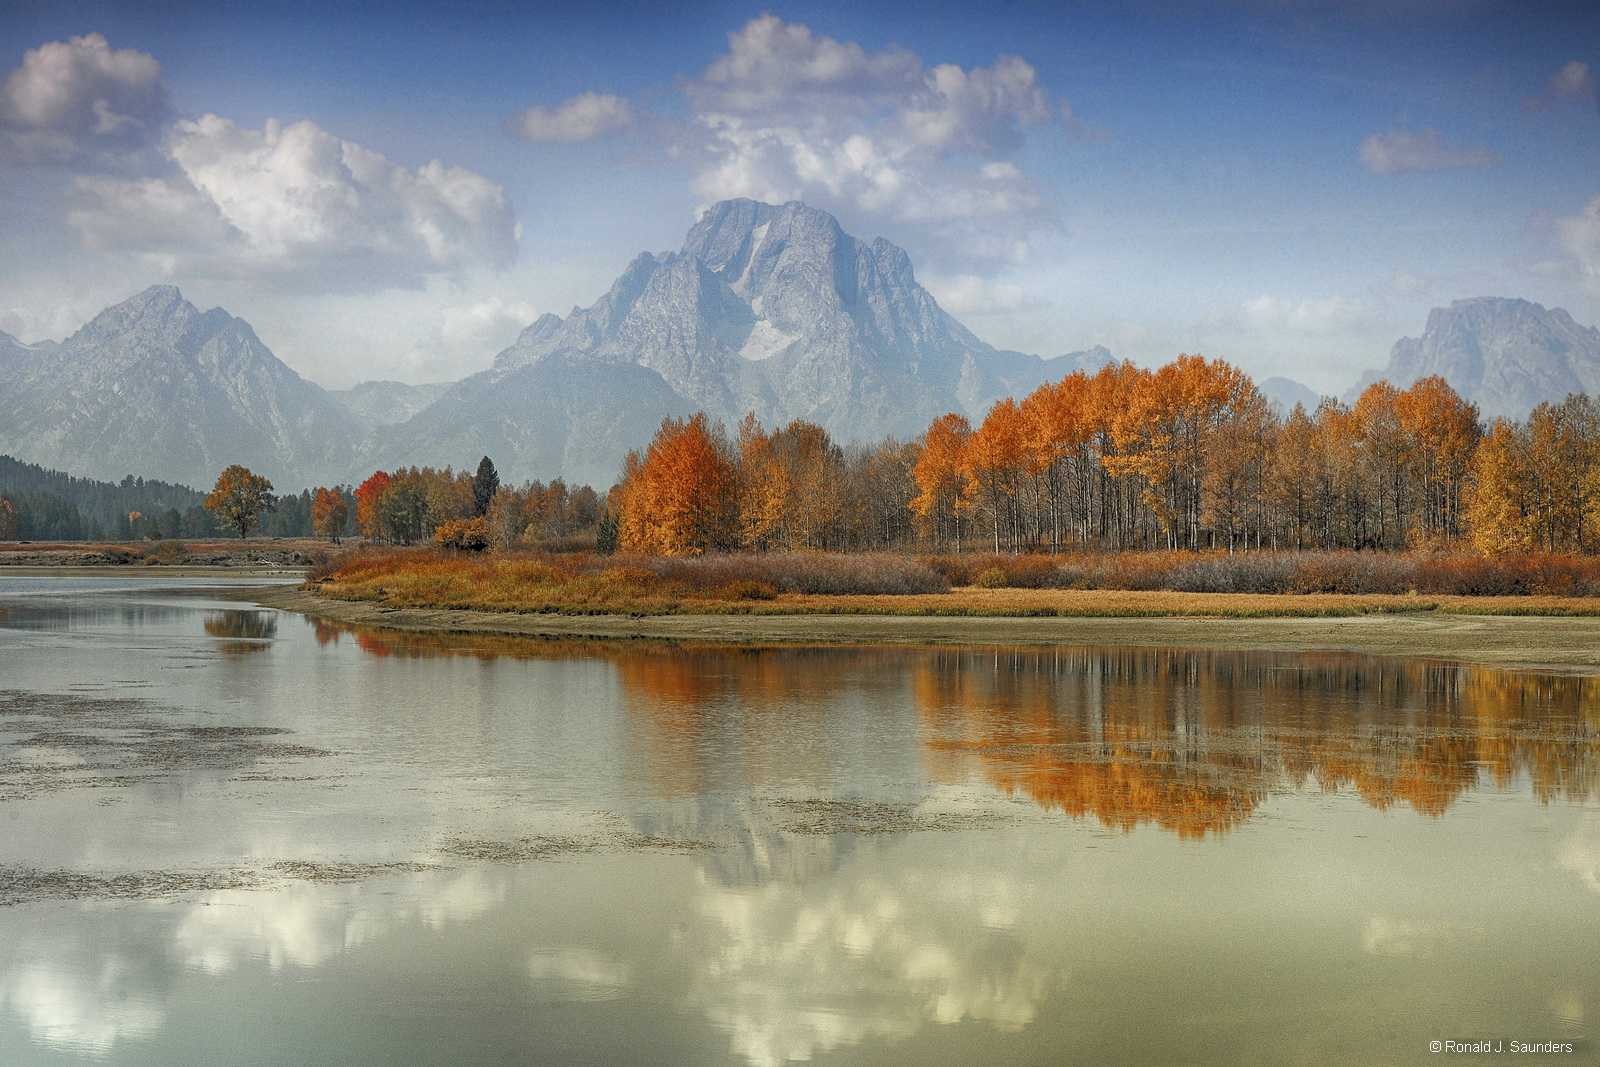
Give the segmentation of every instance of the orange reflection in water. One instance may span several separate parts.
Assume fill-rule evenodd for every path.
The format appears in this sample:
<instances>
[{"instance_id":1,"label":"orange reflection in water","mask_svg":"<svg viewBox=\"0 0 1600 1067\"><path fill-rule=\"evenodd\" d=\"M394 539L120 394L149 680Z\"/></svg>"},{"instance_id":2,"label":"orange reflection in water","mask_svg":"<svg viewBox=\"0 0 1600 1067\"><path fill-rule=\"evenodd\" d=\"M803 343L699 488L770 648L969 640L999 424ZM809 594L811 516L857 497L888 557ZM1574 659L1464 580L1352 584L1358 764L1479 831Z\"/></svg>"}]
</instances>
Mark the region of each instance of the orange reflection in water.
<instances>
[{"instance_id":1,"label":"orange reflection in water","mask_svg":"<svg viewBox=\"0 0 1600 1067\"><path fill-rule=\"evenodd\" d=\"M1581 799L1595 795L1600 761L1600 679L1508 673L1475 666L1348 655L1107 648L1003 652L930 651L929 678L917 688L919 712L930 729L930 746L958 766L976 763L995 785L1076 817L1092 815L1108 826L1126 830L1149 822L1190 838L1235 828L1278 789L1349 789L1378 809L1403 804L1422 814L1439 816L1462 794L1486 782L1508 789L1524 778L1537 797Z\"/></svg>"},{"instance_id":2,"label":"orange reflection in water","mask_svg":"<svg viewBox=\"0 0 1600 1067\"><path fill-rule=\"evenodd\" d=\"M1191 839L1228 831L1246 822L1276 790L1349 790L1377 809L1401 807L1438 817L1466 792L1480 788L1526 788L1543 801L1592 798L1600 792L1600 679L1338 653L1289 653L1137 648L969 648L738 646L640 641L588 641L362 630L318 622L319 642L351 631L362 649L381 656L547 659L603 659L612 663L626 702L635 771L657 796L687 798L715 785L757 789L781 782L834 782L863 756L852 748L911 733L925 778L952 783L978 779L1047 808L1125 831L1149 823Z\"/></svg>"},{"instance_id":3,"label":"orange reflection in water","mask_svg":"<svg viewBox=\"0 0 1600 1067\"><path fill-rule=\"evenodd\" d=\"M245 655L266 650L277 633L277 619L274 613L250 610L227 609L211 613L201 622L204 630L209 636L224 639L217 649L225 655Z\"/></svg>"}]
</instances>

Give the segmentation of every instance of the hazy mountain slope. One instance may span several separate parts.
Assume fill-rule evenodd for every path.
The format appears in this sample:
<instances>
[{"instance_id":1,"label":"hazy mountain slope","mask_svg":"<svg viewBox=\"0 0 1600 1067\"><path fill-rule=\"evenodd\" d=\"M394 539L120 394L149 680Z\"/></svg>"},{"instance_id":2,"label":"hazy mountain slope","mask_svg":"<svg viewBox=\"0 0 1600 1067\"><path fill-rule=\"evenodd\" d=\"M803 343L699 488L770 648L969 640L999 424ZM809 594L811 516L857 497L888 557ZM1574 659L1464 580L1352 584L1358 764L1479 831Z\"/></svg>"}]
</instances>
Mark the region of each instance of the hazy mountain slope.
<instances>
[{"instance_id":1,"label":"hazy mountain slope","mask_svg":"<svg viewBox=\"0 0 1600 1067\"><path fill-rule=\"evenodd\" d=\"M60 344L7 347L0 387L0 453L92 478L117 480L129 472L173 482L209 486L224 466L240 461L271 479L281 490L297 489L342 472L361 429L352 415L273 356L245 322L217 309L201 313L172 286L155 286L107 310Z\"/></svg>"},{"instance_id":2,"label":"hazy mountain slope","mask_svg":"<svg viewBox=\"0 0 1600 1067\"><path fill-rule=\"evenodd\" d=\"M377 429L366 445L349 478L358 479L375 470L410 464L467 467L484 455L492 457L503 481L548 480L558 476L604 489L615 481L627 450L648 444L663 417L690 415L694 409L649 368L600 364L575 352L553 352L536 363L481 372L453 385L442 398L406 423Z\"/></svg>"},{"instance_id":3,"label":"hazy mountain slope","mask_svg":"<svg viewBox=\"0 0 1600 1067\"><path fill-rule=\"evenodd\" d=\"M453 383L435 383L415 385L393 381L364 381L346 390L329 390L329 396L353 414L367 426L392 425L409 419L443 396Z\"/></svg>"},{"instance_id":4,"label":"hazy mountain slope","mask_svg":"<svg viewBox=\"0 0 1600 1067\"><path fill-rule=\"evenodd\" d=\"M1461 395L1477 404L1485 416L1523 417L1542 401L1558 401L1574 391L1600 396L1600 330L1579 325L1561 308L1548 309L1521 299L1485 297L1453 302L1448 308L1433 309L1421 338L1403 338L1394 345L1387 368L1366 373L1350 397L1380 378L1402 388L1423 377L1441 374Z\"/></svg>"},{"instance_id":5,"label":"hazy mountain slope","mask_svg":"<svg viewBox=\"0 0 1600 1067\"><path fill-rule=\"evenodd\" d=\"M1320 402L1319 395L1298 381L1284 377L1272 376L1257 383L1262 394L1270 401L1277 404L1285 415L1291 412L1297 404L1301 405L1308 414L1314 412Z\"/></svg>"}]
</instances>

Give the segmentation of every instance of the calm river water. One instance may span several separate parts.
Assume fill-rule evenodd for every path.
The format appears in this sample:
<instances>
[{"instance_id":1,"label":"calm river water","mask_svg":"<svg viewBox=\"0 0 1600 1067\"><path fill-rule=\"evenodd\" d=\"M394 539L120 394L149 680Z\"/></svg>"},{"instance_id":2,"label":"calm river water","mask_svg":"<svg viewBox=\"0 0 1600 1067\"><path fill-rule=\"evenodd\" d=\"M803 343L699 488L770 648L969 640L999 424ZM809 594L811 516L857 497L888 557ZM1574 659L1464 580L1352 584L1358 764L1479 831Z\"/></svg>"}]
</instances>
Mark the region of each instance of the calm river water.
<instances>
[{"instance_id":1,"label":"calm river water","mask_svg":"<svg viewBox=\"0 0 1600 1067\"><path fill-rule=\"evenodd\" d=\"M0 578L0 1063L161 1065L618 1065L1431 1064L1430 1042L1502 1042L1474 1061L1594 1064L1600 1001L1600 679L1368 657L1116 648L736 648L423 636L355 631L222 599L214 581ZM1514 1044L1568 1043L1572 1053L1513 1052Z\"/></svg>"}]
</instances>

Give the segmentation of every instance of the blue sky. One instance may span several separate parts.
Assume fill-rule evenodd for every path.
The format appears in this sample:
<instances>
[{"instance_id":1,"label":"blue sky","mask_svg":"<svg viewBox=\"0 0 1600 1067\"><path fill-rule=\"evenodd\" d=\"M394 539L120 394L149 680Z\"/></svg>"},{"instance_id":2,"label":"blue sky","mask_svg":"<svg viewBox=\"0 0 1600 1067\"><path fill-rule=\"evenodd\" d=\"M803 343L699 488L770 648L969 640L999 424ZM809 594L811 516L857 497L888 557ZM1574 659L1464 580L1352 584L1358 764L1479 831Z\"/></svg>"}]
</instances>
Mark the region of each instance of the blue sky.
<instances>
[{"instance_id":1,"label":"blue sky","mask_svg":"<svg viewBox=\"0 0 1600 1067\"><path fill-rule=\"evenodd\" d=\"M676 248L701 207L725 196L796 197L835 213L857 237L884 236L909 249L921 280L982 339L1046 356L1099 344L1146 365L1195 351L1338 393L1424 323L1429 308L1476 295L1522 296L1600 323L1600 18L1584 5L1455 0L1216 0L1210 3L1088 3L675 5L80 3L6 4L0 42L0 328L29 341L65 336L98 310L160 280L251 321L268 345L304 376L334 388L369 378L446 381L480 369L537 314L592 303L638 251Z\"/></svg>"}]
</instances>

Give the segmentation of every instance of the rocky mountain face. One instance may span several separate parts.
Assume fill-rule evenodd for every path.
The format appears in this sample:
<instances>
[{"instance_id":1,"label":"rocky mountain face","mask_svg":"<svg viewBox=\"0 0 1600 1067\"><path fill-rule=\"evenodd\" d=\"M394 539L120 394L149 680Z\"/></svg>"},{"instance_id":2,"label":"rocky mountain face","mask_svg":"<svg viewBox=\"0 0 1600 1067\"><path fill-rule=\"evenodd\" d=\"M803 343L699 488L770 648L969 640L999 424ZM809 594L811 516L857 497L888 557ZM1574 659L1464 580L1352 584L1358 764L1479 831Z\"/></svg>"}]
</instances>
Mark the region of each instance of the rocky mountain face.
<instances>
[{"instance_id":1,"label":"rocky mountain face","mask_svg":"<svg viewBox=\"0 0 1600 1067\"><path fill-rule=\"evenodd\" d=\"M451 383L437 383L417 385L385 380L363 382L349 389L329 391L329 395L368 426L384 426L404 422L427 407L449 390Z\"/></svg>"},{"instance_id":2,"label":"rocky mountain face","mask_svg":"<svg viewBox=\"0 0 1600 1067\"><path fill-rule=\"evenodd\" d=\"M1269 402L1276 404L1285 415L1293 411L1296 405L1300 406L1309 414L1315 411L1320 401L1318 394L1300 382L1285 377L1273 376L1263 379L1257 383L1259 389Z\"/></svg>"},{"instance_id":3,"label":"rocky mountain face","mask_svg":"<svg viewBox=\"0 0 1600 1067\"><path fill-rule=\"evenodd\" d=\"M646 445L662 418L703 410L731 426L752 410L769 428L800 418L822 424L838 439L874 442L889 434L913 438L937 415L956 410L978 420L994 401L1112 361L1103 347L1048 359L986 346L947 314L917 281L904 251L881 239L868 244L846 235L831 216L802 205L730 201L709 210L678 252L640 255L593 307L537 320L486 371L450 384L419 386L374 381L332 394L301 378L263 346L248 324L220 309L200 312L171 286L156 286L105 311L65 341L24 344L0 332L0 455L113 482L128 473L205 488L228 463L245 462L284 490L361 480L373 470L407 464L467 466L490 454L506 480L566 478L605 487L616 477L626 451ZM1369 373L1349 398L1380 377L1401 386L1438 373L1488 415L1522 417L1541 401L1600 391L1600 331L1576 324L1566 312L1515 299L1479 298L1432 311L1422 337L1399 340L1385 369ZM1288 379L1267 379L1261 388L1285 408L1317 402L1313 393Z\"/></svg>"},{"instance_id":4,"label":"rocky mountain face","mask_svg":"<svg viewBox=\"0 0 1600 1067\"><path fill-rule=\"evenodd\" d=\"M503 472L515 478L565 476L607 485L619 470L624 452L645 443L662 417L701 410L731 426L751 411L769 428L800 418L820 424L839 440L877 441L887 434L914 437L935 417L953 410L979 418L996 399L1023 393L1081 367L1096 369L1111 357L1103 348L1050 360L989 347L947 314L917 281L906 252L881 238L868 244L845 233L831 215L796 202L779 206L738 199L716 205L691 229L681 251L637 256L601 300L564 318L543 315L483 373L464 380L416 418L376 433L365 452L373 466L432 461L474 440L485 442Z\"/></svg>"},{"instance_id":5,"label":"rocky mountain face","mask_svg":"<svg viewBox=\"0 0 1600 1067\"><path fill-rule=\"evenodd\" d=\"M317 386L300 378L262 344L248 324L218 308L201 313L172 286L155 286L103 312L64 342L21 345L8 336L0 340L0 453L83 476L114 481L129 473L207 488L226 464L243 461L285 489L344 477L362 429L355 417Z\"/></svg>"},{"instance_id":6,"label":"rocky mountain face","mask_svg":"<svg viewBox=\"0 0 1600 1067\"><path fill-rule=\"evenodd\" d=\"M1403 338L1394 345L1386 369L1368 372L1350 395L1351 399L1372 382L1382 379L1402 388L1425 376L1442 375L1465 398L1477 404L1485 417L1523 418L1542 401L1559 401L1575 391L1600 396L1600 330L1578 325L1565 310L1547 308L1521 299L1485 297L1453 302L1448 308L1433 309L1421 338Z\"/></svg>"}]
</instances>

